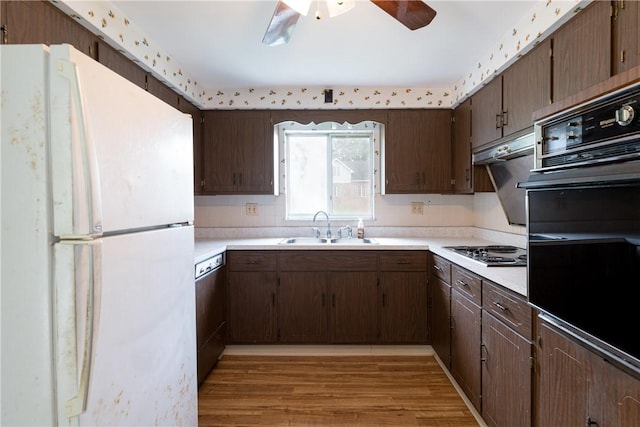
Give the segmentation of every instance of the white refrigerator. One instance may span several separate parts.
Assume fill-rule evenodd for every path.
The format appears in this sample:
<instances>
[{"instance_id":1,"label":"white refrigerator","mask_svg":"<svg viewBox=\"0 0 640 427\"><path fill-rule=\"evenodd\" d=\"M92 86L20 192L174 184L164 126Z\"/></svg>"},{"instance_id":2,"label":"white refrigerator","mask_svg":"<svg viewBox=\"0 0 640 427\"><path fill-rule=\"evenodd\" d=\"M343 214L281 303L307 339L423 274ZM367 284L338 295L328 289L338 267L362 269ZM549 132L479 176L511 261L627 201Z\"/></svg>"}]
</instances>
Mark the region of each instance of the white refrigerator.
<instances>
[{"instance_id":1,"label":"white refrigerator","mask_svg":"<svg viewBox=\"0 0 640 427\"><path fill-rule=\"evenodd\" d=\"M0 47L1 79L1 224L0 245L1 267L1 425L64 426L197 425L197 395L194 278L192 120L68 45L5 45Z\"/></svg>"}]
</instances>

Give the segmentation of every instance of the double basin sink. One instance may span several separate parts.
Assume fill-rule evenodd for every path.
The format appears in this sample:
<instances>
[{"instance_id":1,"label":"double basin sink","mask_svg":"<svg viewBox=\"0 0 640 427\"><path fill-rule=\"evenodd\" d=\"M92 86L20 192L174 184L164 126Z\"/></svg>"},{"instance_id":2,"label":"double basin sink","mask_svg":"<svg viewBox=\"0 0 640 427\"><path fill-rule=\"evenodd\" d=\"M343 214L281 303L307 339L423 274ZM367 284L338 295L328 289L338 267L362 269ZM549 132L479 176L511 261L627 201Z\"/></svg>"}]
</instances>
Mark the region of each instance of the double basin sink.
<instances>
[{"instance_id":1,"label":"double basin sink","mask_svg":"<svg viewBox=\"0 0 640 427\"><path fill-rule=\"evenodd\" d=\"M279 244L284 245L355 245L366 245L379 244L376 240L369 238L357 239L359 238L327 238L305 237L299 237L295 238L286 238L280 241Z\"/></svg>"}]
</instances>

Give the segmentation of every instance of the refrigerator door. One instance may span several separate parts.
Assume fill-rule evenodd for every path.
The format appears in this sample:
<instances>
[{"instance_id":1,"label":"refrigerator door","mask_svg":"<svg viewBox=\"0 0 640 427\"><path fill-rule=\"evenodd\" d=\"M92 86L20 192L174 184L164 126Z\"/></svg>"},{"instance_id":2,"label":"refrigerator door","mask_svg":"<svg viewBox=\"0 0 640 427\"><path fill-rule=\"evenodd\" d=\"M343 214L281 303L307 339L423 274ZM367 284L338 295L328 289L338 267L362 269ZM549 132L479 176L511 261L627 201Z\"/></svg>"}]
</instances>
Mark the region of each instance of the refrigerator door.
<instances>
[{"instance_id":1,"label":"refrigerator door","mask_svg":"<svg viewBox=\"0 0 640 427\"><path fill-rule=\"evenodd\" d=\"M99 236L103 233L193 221L193 167L192 122L191 117L180 112L68 45L55 45L50 47L50 121L51 165L54 213L54 235L69 239Z\"/></svg>"},{"instance_id":2,"label":"refrigerator door","mask_svg":"<svg viewBox=\"0 0 640 427\"><path fill-rule=\"evenodd\" d=\"M43 125L45 121L48 56L45 46L2 45L0 49L1 146L0 157L0 256L1 260L0 275L0 343L1 379L0 426L29 425L52 425L55 412L54 406L53 344L51 337L52 299L53 292L50 283L52 252L50 232L48 193L46 135ZM29 66L17 67L13 64L21 60Z\"/></svg>"},{"instance_id":3,"label":"refrigerator door","mask_svg":"<svg viewBox=\"0 0 640 427\"><path fill-rule=\"evenodd\" d=\"M59 425L95 426L100 425L197 425L197 394L195 316L195 293L193 271L193 227L188 226L106 237L87 242L62 242L55 245L56 333L56 368Z\"/></svg>"}]
</instances>

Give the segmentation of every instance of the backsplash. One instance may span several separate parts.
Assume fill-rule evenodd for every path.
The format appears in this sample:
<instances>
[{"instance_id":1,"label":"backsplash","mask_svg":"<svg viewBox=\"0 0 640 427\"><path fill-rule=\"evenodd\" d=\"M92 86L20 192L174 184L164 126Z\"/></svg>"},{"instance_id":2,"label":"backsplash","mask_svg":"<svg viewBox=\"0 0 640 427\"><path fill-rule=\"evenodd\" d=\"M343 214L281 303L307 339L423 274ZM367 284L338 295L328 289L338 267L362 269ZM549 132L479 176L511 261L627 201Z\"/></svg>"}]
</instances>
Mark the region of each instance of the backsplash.
<instances>
[{"instance_id":1,"label":"backsplash","mask_svg":"<svg viewBox=\"0 0 640 427\"><path fill-rule=\"evenodd\" d=\"M519 236L525 233L525 227L509 225L495 193L478 193L474 195L375 195L375 220L365 221L365 233L372 236L469 236L477 234L477 229ZM305 235L311 232L312 221L285 221L285 200L283 196L195 196L195 216L196 236L207 237L233 237L242 232L242 237L276 236L288 231L287 235ZM411 202L423 202L424 206L422 215L411 214ZM246 203L257 203L257 215L246 215ZM333 229L345 225L356 226L356 221L346 222L337 220L332 222Z\"/></svg>"}]
</instances>

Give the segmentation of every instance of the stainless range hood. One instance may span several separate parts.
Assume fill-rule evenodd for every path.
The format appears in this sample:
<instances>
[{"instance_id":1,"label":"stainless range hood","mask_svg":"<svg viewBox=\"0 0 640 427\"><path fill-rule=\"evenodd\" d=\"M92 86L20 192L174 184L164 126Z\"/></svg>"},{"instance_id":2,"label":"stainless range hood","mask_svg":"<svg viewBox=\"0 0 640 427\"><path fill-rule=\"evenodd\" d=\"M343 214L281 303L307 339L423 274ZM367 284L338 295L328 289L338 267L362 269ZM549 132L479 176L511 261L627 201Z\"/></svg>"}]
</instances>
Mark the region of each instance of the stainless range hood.
<instances>
[{"instance_id":1,"label":"stainless range hood","mask_svg":"<svg viewBox=\"0 0 640 427\"><path fill-rule=\"evenodd\" d=\"M503 138L489 148L473 154L473 165L485 165L507 218L509 224L520 225L526 225L525 202L526 190L517 187L518 183L527 181L534 166L534 149L535 141L533 128L528 128L511 136Z\"/></svg>"}]
</instances>

